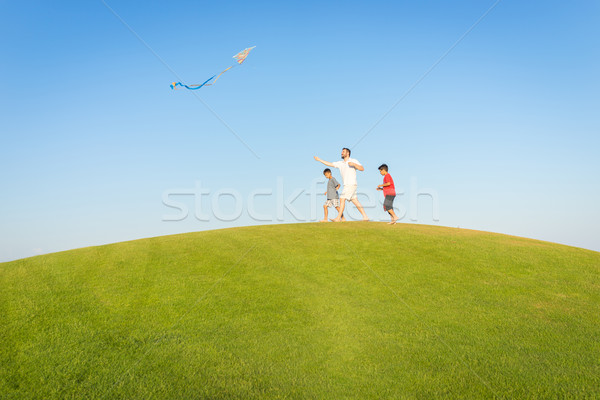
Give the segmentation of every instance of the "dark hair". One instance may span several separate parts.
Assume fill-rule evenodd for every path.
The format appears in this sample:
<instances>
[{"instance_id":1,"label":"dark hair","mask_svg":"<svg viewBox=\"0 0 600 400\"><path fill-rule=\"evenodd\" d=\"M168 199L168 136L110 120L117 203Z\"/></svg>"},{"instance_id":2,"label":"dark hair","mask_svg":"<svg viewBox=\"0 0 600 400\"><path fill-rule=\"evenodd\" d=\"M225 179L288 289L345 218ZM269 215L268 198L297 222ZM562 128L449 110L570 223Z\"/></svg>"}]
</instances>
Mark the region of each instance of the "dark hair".
<instances>
[{"instance_id":1,"label":"dark hair","mask_svg":"<svg viewBox=\"0 0 600 400\"><path fill-rule=\"evenodd\" d=\"M331 173L331 170L329 168L325 168L327 169L324 169L323 174L327 173L327 172Z\"/></svg>"},{"instance_id":2,"label":"dark hair","mask_svg":"<svg viewBox=\"0 0 600 400\"><path fill-rule=\"evenodd\" d=\"M388 172L388 168L387 164L383 164L379 166L378 169L378 170L382 170L382 169L387 172Z\"/></svg>"},{"instance_id":3,"label":"dark hair","mask_svg":"<svg viewBox=\"0 0 600 400\"><path fill-rule=\"evenodd\" d=\"M345 147L341 150L347 150L348 152L349 157L351 154L351 150L348 148Z\"/></svg>"}]
</instances>

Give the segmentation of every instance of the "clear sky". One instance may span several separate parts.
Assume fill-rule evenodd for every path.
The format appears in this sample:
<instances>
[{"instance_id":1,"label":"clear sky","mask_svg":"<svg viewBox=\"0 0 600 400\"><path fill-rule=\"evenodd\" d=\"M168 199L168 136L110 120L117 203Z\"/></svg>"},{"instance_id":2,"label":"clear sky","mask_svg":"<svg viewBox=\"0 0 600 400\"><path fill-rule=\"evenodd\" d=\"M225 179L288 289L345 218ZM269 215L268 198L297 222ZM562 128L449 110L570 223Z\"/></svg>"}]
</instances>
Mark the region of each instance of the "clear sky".
<instances>
[{"instance_id":1,"label":"clear sky","mask_svg":"<svg viewBox=\"0 0 600 400\"><path fill-rule=\"evenodd\" d=\"M254 224L290 222L321 219L324 187L323 166L312 159L314 155L335 162L344 146L366 167L358 179L367 212L374 221L388 219L381 207L379 164L388 163L399 193L396 204L404 221L492 231L547 240L600 251L600 4L596 1L500 1L453 49L446 53L496 1L280 2L196 2L106 0L108 5L148 44L147 48L102 1L22 1L0 2L1 97L0 196L0 261L80 247L175 233ZM171 91L170 82L200 83L232 64L235 52L257 45L244 64L225 73L216 85L195 91ZM188 216L162 202L166 196L167 203L180 202L189 210ZM194 191L196 184L210 192L200 196L173 193ZM438 208L433 210L431 196L415 196L419 191L432 193Z\"/></svg>"}]
</instances>

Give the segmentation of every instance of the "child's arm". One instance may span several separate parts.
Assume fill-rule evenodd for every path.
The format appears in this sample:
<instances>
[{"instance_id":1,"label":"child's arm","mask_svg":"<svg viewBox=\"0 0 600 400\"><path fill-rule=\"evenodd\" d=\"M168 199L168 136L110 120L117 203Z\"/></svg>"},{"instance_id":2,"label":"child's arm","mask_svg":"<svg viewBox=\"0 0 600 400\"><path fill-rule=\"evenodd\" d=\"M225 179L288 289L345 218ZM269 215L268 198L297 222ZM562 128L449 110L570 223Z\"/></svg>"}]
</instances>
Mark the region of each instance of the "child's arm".
<instances>
[{"instance_id":1,"label":"child's arm","mask_svg":"<svg viewBox=\"0 0 600 400\"><path fill-rule=\"evenodd\" d=\"M335 189L336 191L339 190L339 189L341 185L339 184L338 184Z\"/></svg>"},{"instance_id":2,"label":"child's arm","mask_svg":"<svg viewBox=\"0 0 600 400\"><path fill-rule=\"evenodd\" d=\"M314 156L314 158L315 160L320 162L327 166L332 167L334 167L333 163L325 161L316 156Z\"/></svg>"},{"instance_id":3,"label":"child's arm","mask_svg":"<svg viewBox=\"0 0 600 400\"><path fill-rule=\"evenodd\" d=\"M382 187L386 187L391 185L391 183L390 182L386 182L386 183L378 185L377 188L379 190L384 188Z\"/></svg>"}]
</instances>

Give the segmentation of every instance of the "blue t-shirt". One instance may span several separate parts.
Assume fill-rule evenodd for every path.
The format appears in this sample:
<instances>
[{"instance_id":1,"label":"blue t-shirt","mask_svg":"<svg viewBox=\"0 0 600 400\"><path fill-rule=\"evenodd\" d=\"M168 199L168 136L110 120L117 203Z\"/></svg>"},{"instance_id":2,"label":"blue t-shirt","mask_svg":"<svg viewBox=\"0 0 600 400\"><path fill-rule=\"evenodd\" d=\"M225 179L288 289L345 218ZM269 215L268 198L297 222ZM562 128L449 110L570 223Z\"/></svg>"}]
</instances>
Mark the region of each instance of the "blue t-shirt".
<instances>
[{"instance_id":1,"label":"blue t-shirt","mask_svg":"<svg viewBox=\"0 0 600 400\"><path fill-rule=\"evenodd\" d=\"M331 176L331 179L328 179L327 190L327 199L329 200L334 199L338 199L339 197L338 193L336 189L336 188L339 184L335 178Z\"/></svg>"}]
</instances>

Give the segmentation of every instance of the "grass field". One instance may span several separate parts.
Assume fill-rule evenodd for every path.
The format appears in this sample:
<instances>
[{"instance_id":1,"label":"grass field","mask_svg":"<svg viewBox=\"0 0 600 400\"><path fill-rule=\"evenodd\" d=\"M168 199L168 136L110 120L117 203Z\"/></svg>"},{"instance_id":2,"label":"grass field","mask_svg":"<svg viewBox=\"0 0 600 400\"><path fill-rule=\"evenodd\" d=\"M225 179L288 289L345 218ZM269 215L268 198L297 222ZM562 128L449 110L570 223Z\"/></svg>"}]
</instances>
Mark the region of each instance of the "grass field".
<instances>
[{"instance_id":1,"label":"grass field","mask_svg":"<svg viewBox=\"0 0 600 400\"><path fill-rule=\"evenodd\" d=\"M600 395L600 253L545 242L476 231L419 225L352 222L339 224L300 224L247 227L153 238L51 254L0 264L0 398L74 399L309 398L589 398Z\"/></svg>"}]
</instances>

